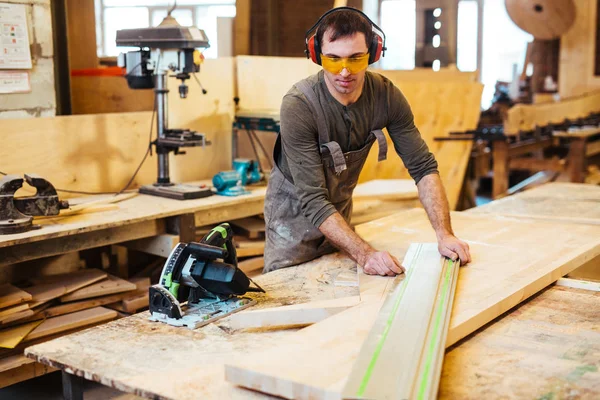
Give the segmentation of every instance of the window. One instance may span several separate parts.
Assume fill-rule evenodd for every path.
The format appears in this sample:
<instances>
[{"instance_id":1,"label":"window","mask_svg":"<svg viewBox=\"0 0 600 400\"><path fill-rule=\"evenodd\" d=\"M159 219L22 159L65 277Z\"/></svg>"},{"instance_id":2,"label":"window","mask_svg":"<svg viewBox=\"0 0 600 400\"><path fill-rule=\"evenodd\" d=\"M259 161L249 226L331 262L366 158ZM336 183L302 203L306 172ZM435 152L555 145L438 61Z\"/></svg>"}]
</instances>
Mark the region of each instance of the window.
<instances>
[{"instance_id":1,"label":"window","mask_svg":"<svg viewBox=\"0 0 600 400\"><path fill-rule=\"evenodd\" d=\"M490 105L495 91L495 85L497 81L513 81L513 66L516 65L518 71L522 71L525 58L527 43L533 40L532 36L517 27L508 15L503 1L493 0L485 0L483 11L483 43L481 77L484 88L482 99L482 107L487 109Z\"/></svg>"},{"instance_id":2,"label":"window","mask_svg":"<svg viewBox=\"0 0 600 400\"><path fill-rule=\"evenodd\" d=\"M457 46L457 68L461 71L477 71L477 65L478 13L478 6L476 0L461 0L458 4Z\"/></svg>"},{"instance_id":3,"label":"window","mask_svg":"<svg viewBox=\"0 0 600 400\"><path fill-rule=\"evenodd\" d=\"M96 7L98 56L103 57L117 56L120 52L129 51L124 47L117 47L115 43L116 31L120 29L126 29L156 26L164 19L173 2L166 0L96 0ZM235 0L177 0L177 8L170 14L183 26L195 26L204 30L209 39L211 47L202 53L208 58L217 58L217 52L217 18L222 17L235 17L236 13Z\"/></svg>"},{"instance_id":4,"label":"window","mask_svg":"<svg viewBox=\"0 0 600 400\"><path fill-rule=\"evenodd\" d=\"M381 4L381 28L386 34L386 44L387 50L380 62L383 69L415 69L416 29L416 4L415 0L384 0Z\"/></svg>"}]
</instances>

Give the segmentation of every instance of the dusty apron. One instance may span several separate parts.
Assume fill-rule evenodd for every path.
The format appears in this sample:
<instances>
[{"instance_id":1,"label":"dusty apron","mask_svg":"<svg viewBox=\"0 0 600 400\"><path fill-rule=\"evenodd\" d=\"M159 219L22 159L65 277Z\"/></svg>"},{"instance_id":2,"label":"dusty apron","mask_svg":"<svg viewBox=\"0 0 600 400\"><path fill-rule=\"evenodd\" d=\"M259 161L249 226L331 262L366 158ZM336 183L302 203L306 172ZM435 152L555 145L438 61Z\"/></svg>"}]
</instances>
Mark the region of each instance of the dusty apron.
<instances>
[{"instance_id":1,"label":"dusty apron","mask_svg":"<svg viewBox=\"0 0 600 400\"><path fill-rule=\"evenodd\" d=\"M287 180L276 164L271 172L265 200L266 243L265 250L265 272L295 265L306 262L336 250L326 239L322 233L302 213L299 193L294 184ZM381 128L371 131L363 147L358 150L343 153L338 143L330 140L326 119L315 93L308 82L302 81L295 85L305 96L313 113L316 117L321 155L330 201L349 224L352 211L352 194L372 145L377 140L379 147L378 161L385 160L387 155L387 143ZM278 136L275 146L274 159L278 161L281 150L281 140Z\"/></svg>"}]
</instances>

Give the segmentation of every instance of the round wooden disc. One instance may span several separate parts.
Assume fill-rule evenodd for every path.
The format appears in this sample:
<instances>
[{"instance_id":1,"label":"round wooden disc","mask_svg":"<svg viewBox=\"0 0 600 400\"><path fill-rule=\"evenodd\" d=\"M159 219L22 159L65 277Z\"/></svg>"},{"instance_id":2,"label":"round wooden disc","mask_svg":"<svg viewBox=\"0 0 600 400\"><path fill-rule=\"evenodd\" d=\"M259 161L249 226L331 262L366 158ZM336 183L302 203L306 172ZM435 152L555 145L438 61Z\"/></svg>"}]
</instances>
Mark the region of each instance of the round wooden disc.
<instances>
[{"instance_id":1,"label":"round wooden disc","mask_svg":"<svg viewBox=\"0 0 600 400\"><path fill-rule=\"evenodd\" d=\"M574 22L576 13L576 9L573 0L506 0L505 3L508 14L518 27L531 34L537 39L547 40L557 38L567 32Z\"/></svg>"}]
</instances>

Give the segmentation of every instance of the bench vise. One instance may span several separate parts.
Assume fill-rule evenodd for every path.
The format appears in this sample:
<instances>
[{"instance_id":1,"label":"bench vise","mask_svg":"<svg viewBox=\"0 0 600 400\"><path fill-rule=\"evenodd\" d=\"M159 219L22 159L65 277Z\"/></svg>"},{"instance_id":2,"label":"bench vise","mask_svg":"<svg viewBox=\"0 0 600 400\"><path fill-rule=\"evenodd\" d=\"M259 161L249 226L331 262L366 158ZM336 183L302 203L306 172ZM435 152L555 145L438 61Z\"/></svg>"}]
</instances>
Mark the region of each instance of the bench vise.
<instances>
[{"instance_id":1,"label":"bench vise","mask_svg":"<svg viewBox=\"0 0 600 400\"><path fill-rule=\"evenodd\" d=\"M58 195L52 184L43 178L36 174L25 174L25 180L28 184L36 189L36 194L32 196L15 198L15 194L23 185L24 179L17 175L6 175L0 182L0 234L14 234L40 228L40 225L33 225L33 216L49 216L58 215L61 209L69 208L68 202L59 200Z\"/></svg>"},{"instance_id":2,"label":"bench vise","mask_svg":"<svg viewBox=\"0 0 600 400\"><path fill-rule=\"evenodd\" d=\"M247 189L243 188L247 185L259 182L264 177L260 170L258 162L254 160L238 158L233 161L233 170L220 172L213 177L213 185L217 191L217 194L225 196L237 196L251 193Z\"/></svg>"}]
</instances>

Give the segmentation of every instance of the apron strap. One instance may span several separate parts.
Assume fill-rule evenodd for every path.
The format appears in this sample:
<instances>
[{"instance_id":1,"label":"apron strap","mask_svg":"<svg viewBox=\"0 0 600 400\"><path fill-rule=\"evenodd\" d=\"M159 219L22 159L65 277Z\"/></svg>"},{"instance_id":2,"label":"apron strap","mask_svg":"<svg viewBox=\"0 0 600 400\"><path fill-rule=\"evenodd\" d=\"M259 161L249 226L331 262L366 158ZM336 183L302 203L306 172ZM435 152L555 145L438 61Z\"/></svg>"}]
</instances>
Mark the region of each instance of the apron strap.
<instances>
[{"instance_id":1,"label":"apron strap","mask_svg":"<svg viewBox=\"0 0 600 400\"><path fill-rule=\"evenodd\" d=\"M334 166L335 173L338 174L347 169L347 167L343 153L338 143L333 141L321 145L328 149L332 157Z\"/></svg>"},{"instance_id":2,"label":"apron strap","mask_svg":"<svg viewBox=\"0 0 600 400\"><path fill-rule=\"evenodd\" d=\"M303 80L296 83L295 86L304 94L308 101L309 106L313 112L313 114L316 118L317 125L320 145L321 145L330 141L329 136L326 119L322 109L315 93L310 84L307 81Z\"/></svg>"},{"instance_id":3,"label":"apron strap","mask_svg":"<svg viewBox=\"0 0 600 400\"><path fill-rule=\"evenodd\" d=\"M304 94L308 101L309 106L316 118L318 130L320 147L322 152L323 148L327 148L332 157L336 174L338 174L347 169L347 167L343 153L338 143L334 141L329 141L329 135L325 116L316 95L314 91L308 82L303 80L296 83L295 86Z\"/></svg>"},{"instance_id":4,"label":"apron strap","mask_svg":"<svg viewBox=\"0 0 600 400\"><path fill-rule=\"evenodd\" d=\"M384 161L387 158L388 146L386 138L382 130L378 129L371 132L375 135L375 136L377 140L379 149L378 158L378 162Z\"/></svg>"}]
</instances>

